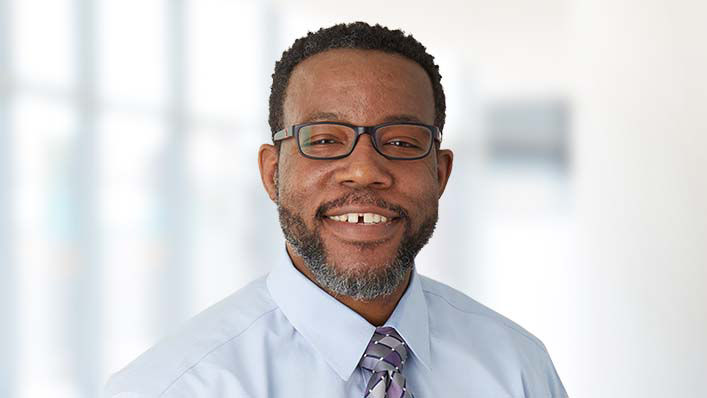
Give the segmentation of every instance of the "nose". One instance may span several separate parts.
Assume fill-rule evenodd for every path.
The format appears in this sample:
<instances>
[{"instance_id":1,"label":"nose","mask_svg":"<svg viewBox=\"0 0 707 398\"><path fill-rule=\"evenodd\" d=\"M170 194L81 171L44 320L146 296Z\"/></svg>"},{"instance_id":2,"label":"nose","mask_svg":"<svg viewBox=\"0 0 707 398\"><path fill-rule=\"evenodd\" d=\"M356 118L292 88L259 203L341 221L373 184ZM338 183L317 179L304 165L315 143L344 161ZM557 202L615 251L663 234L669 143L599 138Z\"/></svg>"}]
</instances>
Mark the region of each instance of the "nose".
<instances>
[{"instance_id":1,"label":"nose","mask_svg":"<svg viewBox=\"0 0 707 398\"><path fill-rule=\"evenodd\" d=\"M391 162L376 151L369 133L359 136L359 140L351 154L345 158L336 161L341 163L341 168L337 171L336 176L337 182L350 188L357 188L386 189L392 185L394 179L390 171L388 163Z\"/></svg>"}]
</instances>

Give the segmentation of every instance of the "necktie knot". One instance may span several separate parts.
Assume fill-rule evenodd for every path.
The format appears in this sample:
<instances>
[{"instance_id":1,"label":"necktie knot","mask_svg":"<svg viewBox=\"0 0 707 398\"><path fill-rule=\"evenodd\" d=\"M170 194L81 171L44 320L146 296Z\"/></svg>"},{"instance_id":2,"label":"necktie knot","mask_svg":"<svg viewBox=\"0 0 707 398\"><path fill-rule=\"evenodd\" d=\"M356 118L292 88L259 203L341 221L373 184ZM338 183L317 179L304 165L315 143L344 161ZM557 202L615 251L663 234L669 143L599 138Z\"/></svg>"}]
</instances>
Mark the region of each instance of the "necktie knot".
<instances>
[{"instance_id":1,"label":"necktie knot","mask_svg":"<svg viewBox=\"0 0 707 398\"><path fill-rule=\"evenodd\" d=\"M412 394L407 390L405 377L401 374L408 356L408 350L405 342L393 327L379 327L375 332L359 364L362 368L372 372L364 398L411 398Z\"/></svg>"}]
</instances>

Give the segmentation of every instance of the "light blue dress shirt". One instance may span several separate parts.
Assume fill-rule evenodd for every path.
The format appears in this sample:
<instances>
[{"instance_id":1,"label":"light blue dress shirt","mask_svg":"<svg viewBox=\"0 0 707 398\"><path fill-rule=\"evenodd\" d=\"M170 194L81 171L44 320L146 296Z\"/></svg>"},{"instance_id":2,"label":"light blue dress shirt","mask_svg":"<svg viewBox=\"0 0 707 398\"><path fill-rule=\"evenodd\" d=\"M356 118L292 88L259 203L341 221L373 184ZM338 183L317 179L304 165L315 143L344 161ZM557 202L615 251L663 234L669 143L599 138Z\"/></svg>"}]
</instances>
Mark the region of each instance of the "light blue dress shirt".
<instances>
[{"instance_id":1,"label":"light blue dress shirt","mask_svg":"<svg viewBox=\"0 0 707 398\"><path fill-rule=\"evenodd\" d=\"M373 325L326 293L297 270L286 255L269 275L253 282L194 318L178 333L156 345L110 379L106 388L107 396L119 398L160 397L167 398L200 397L341 397L362 398L370 373L357 366L375 329ZM409 286L385 326L393 326L404 339L411 353L404 370L408 386L417 398L436 397L567 397L566 393L543 343L514 323L454 289L413 272Z\"/></svg>"}]
</instances>

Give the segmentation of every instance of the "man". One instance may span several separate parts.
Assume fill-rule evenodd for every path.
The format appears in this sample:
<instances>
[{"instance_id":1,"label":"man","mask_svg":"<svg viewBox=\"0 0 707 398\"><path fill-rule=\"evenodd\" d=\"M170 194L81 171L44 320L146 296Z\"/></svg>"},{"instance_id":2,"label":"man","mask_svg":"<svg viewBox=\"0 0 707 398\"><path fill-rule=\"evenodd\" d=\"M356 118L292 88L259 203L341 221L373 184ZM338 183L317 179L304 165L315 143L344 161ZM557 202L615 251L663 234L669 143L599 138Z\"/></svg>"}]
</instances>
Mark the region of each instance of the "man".
<instances>
[{"instance_id":1,"label":"man","mask_svg":"<svg viewBox=\"0 0 707 398\"><path fill-rule=\"evenodd\" d=\"M108 395L119 397L561 397L567 396L542 343L517 325L453 289L415 273L414 258L431 236L437 220L438 201L452 172L452 151L440 148L445 116L445 100L437 65L419 42L402 32L358 22L320 30L296 41L275 66L270 102L270 122L274 145L263 145L257 154L263 185L277 207L286 242L281 261L268 276L257 280L193 319L183 331L148 351L109 381Z\"/></svg>"}]
</instances>

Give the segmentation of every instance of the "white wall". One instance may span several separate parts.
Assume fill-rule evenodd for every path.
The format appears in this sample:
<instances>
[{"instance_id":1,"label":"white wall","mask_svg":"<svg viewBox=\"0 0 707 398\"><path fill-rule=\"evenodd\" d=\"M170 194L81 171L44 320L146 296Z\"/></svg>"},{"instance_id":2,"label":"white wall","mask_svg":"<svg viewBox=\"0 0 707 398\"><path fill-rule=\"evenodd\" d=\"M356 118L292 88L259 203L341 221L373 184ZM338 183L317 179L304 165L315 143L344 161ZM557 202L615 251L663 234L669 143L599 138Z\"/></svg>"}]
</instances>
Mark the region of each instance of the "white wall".
<instances>
[{"instance_id":1,"label":"white wall","mask_svg":"<svg viewBox=\"0 0 707 398\"><path fill-rule=\"evenodd\" d=\"M572 386L575 397L707 397L707 312L704 307L707 302L707 124L707 51L705 46L707 5L703 2L576 0L572 23L575 33L571 49L575 63L576 139L574 150L576 162L576 188L579 254L573 269L575 291L568 299L573 301L574 353L570 372L564 374L566 383Z\"/></svg>"}]
</instances>

